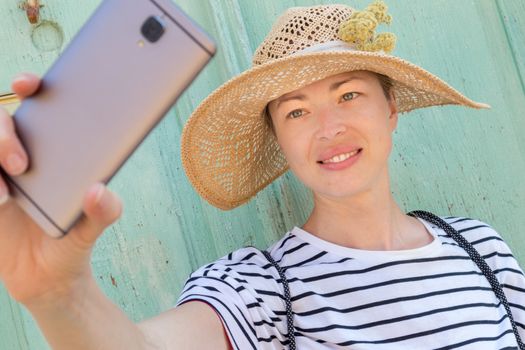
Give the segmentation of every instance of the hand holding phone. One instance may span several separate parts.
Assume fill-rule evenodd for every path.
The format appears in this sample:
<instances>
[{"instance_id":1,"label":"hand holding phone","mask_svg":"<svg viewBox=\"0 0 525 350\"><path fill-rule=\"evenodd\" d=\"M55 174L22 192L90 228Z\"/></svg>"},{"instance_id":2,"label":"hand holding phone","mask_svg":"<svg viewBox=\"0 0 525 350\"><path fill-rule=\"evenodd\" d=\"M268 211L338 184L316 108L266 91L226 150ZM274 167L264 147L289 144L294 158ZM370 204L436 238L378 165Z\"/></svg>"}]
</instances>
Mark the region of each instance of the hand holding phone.
<instances>
[{"instance_id":1,"label":"hand holding phone","mask_svg":"<svg viewBox=\"0 0 525 350\"><path fill-rule=\"evenodd\" d=\"M83 196L83 208L85 216L73 226L69 234L62 239L57 240L45 234L41 227L7 195L8 188L4 178L0 175L0 193L6 193L5 197L0 194L0 280L14 299L26 305L41 303L43 296L51 297L57 293L69 293L67 286L77 286L82 289L82 279L90 280L90 256L93 245L104 229L116 220L120 215L122 206L117 196L109 191L101 184L93 184ZM20 175L27 167L29 159L25 150L17 135L12 118L4 109L0 107L0 168L11 176ZM31 74L23 74L13 82L12 89L21 99L31 96L38 88L41 79ZM16 169L10 169L9 157L16 153L22 157L22 164Z\"/></svg>"},{"instance_id":2,"label":"hand holding phone","mask_svg":"<svg viewBox=\"0 0 525 350\"><path fill-rule=\"evenodd\" d=\"M95 182L107 183L215 53L215 45L200 28L169 0L104 0L42 79L41 86L36 94L24 100L15 113L14 118L19 135L30 157L29 168L23 175L7 177L15 200L49 235L57 238L64 236L81 216L82 198L88 186Z\"/></svg>"}]
</instances>

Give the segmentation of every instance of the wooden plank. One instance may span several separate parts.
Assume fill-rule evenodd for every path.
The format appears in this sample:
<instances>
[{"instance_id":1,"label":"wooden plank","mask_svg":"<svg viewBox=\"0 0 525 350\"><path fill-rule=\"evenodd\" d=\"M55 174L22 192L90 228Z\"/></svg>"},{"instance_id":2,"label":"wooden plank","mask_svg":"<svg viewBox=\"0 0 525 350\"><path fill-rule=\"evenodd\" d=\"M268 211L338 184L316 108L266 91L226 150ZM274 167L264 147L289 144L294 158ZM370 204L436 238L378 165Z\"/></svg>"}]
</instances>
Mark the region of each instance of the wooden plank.
<instances>
[{"instance_id":1,"label":"wooden plank","mask_svg":"<svg viewBox=\"0 0 525 350\"><path fill-rule=\"evenodd\" d=\"M21 306L9 298L7 293L0 283L0 329L1 349L30 350L29 343L24 325L24 320L21 311Z\"/></svg>"},{"instance_id":2,"label":"wooden plank","mask_svg":"<svg viewBox=\"0 0 525 350\"><path fill-rule=\"evenodd\" d=\"M63 50L72 37L86 20L101 0L81 1L48 0L41 2L44 6L40 11L40 22L35 25L30 24L24 11L19 8L20 1L0 1L0 12L3 16L0 28L0 43L2 43L2 50L0 50L0 60L1 64L0 73L0 94L10 92L10 83L14 75L22 71L29 71L42 75Z\"/></svg>"},{"instance_id":3,"label":"wooden plank","mask_svg":"<svg viewBox=\"0 0 525 350\"><path fill-rule=\"evenodd\" d=\"M435 73L471 98L490 103L492 110L478 111L453 106L424 109L402 117L395 135L395 147L391 158L392 190L404 209L428 209L444 215L465 215L485 220L498 229L512 247L516 256L525 265L524 225L525 185L520 178L525 171L525 139L520 132L525 129L523 79L524 50L521 45L525 18L522 1L456 0L416 1L399 0L388 2L395 21L389 29L398 35L397 54ZM218 55L191 86L109 185L123 199L125 209L122 219L106 231L94 250L92 262L94 273L105 293L136 321L172 307L187 276L193 269L244 245L267 246L294 225L304 222L312 206L309 193L292 174L287 174L263 191L248 204L229 212L218 210L198 197L185 176L180 160L180 136L183 124L200 101L217 86L251 65L251 54L279 14L287 7L313 5L314 1L287 0L255 1L222 0L206 2L176 1L218 41ZM64 33L64 42L60 49L43 52L31 40L32 28L21 12L10 2L0 2L0 15L6 19L0 27L0 42L10 45L1 51L0 93L8 92L10 77L23 69L43 73L100 1L70 2L47 0L41 17L57 23ZM10 349L46 349L45 343L29 315L24 312L8 312L14 303L0 290L1 329L0 338L9 340ZM363 8L370 1L356 1L356 7Z\"/></svg>"},{"instance_id":4,"label":"wooden plank","mask_svg":"<svg viewBox=\"0 0 525 350\"><path fill-rule=\"evenodd\" d=\"M502 23L506 33L509 47L509 49L513 54L515 64L520 76L522 84L522 87L525 91L525 46L523 45L525 36L525 1L519 0L497 0L496 2Z\"/></svg>"}]
</instances>

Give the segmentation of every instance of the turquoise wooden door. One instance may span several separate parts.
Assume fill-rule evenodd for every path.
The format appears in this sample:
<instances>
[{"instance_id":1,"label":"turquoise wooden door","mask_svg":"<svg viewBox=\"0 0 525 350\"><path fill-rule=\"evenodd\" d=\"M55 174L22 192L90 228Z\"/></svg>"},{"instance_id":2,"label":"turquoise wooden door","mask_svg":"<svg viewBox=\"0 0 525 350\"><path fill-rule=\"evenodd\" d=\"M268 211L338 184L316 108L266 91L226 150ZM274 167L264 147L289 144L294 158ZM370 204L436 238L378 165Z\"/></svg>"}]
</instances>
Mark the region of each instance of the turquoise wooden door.
<instances>
[{"instance_id":1,"label":"turquoise wooden door","mask_svg":"<svg viewBox=\"0 0 525 350\"><path fill-rule=\"evenodd\" d=\"M389 0L394 21L390 29L398 36L397 54L433 72L473 99L491 104L491 110L477 111L453 106L425 109L403 116L395 136L395 148L391 156L392 189L399 202L406 210L425 209L441 214L474 217L492 224L508 242L521 264L525 266L525 192L525 135L525 2L521 0L444 0L425 1ZM180 130L191 112L207 94L226 80L250 66L251 54L269 29L273 19L287 7L312 5L331 1L281 0L219 0L201 1L179 0L179 4L216 39L219 49L216 57L141 146L111 183L110 187L122 197L125 207L122 219L107 230L95 249L92 264L101 289L136 322L173 306L188 274L197 267L244 245L266 246L294 225L301 225L312 206L309 194L289 172L245 205L227 213L208 205L196 195L184 174L179 155ZM76 2L55 0L43 0L40 26L30 25L16 0L0 2L0 94L9 92L9 82L18 71L31 71L42 75L101 0ZM49 349L26 310L11 299L0 286L0 350ZM370 2L361 0L351 2L357 8L364 8Z\"/></svg>"}]
</instances>

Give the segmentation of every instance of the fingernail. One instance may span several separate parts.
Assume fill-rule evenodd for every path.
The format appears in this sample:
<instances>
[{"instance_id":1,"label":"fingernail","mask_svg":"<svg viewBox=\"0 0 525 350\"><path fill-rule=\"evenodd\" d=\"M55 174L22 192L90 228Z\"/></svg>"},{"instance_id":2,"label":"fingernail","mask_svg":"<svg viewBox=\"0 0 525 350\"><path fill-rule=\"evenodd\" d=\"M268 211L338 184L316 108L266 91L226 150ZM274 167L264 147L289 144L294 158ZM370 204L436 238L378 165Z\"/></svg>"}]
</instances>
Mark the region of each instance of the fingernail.
<instances>
[{"instance_id":1,"label":"fingernail","mask_svg":"<svg viewBox=\"0 0 525 350\"><path fill-rule=\"evenodd\" d=\"M100 203L104 194L105 190L105 188L102 184L98 184L96 185L95 186L95 190L93 191L96 191L95 198L95 204L100 205Z\"/></svg>"},{"instance_id":2,"label":"fingernail","mask_svg":"<svg viewBox=\"0 0 525 350\"><path fill-rule=\"evenodd\" d=\"M9 199L9 196L7 188L4 186L0 186L0 205L2 205L6 203Z\"/></svg>"},{"instance_id":3,"label":"fingernail","mask_svg":"<svg viewBox=\"0 0 525 350\"><path fill-rule=\"evenodd\" d=\"M14 175L17 175L21 173L25 170L25 163L21 156L15 153L10 155L9 155L7 159L7 167L10 172Z\"/></svg>"},{"instance_id":4,"label":"fingernail","mask_svg":"<svg viewBox=\"0 0 525 350\"><path fill-rule=\"evenodd\" d=\"M12 84L15 84L22 81L27 81L27 78L24 74L16 76L12 81Z\"/></svg>"}]
</instances>

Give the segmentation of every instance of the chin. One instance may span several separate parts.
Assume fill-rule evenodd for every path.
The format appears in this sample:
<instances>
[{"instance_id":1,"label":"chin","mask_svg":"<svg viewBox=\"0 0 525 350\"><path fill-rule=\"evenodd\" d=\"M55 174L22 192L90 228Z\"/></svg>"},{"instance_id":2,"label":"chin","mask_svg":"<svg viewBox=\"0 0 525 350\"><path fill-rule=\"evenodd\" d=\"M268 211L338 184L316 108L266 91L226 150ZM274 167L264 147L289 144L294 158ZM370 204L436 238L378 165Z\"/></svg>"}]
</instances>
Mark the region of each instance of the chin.
<instances>
[{"instance_id":1,"label":"chin","mask_svg":"<svg viewBox=\"0 0 525 350\"><path fill-rule=\"evenodd\" d=\"M356 197L359 193L362 193L362 191L356 191L358 190L350 191L343 191L339 190L337 191L315 192L316 196L334 200L342 200Z\"/></svg>"},{"instance_id":2,"label":"chin","mask_svg":"<svg viewBox=\"0 0 525 350\"><path fill-rule=\"evenodd\" d=\"M332 186L317 186L314 188L310 188L315 196L326 198L330 198L335 200L349 198L354 197L360 193L367 191L363 186L356 186L350 183L342 184L339 183Z\"/></svg>"}]
</instances>

